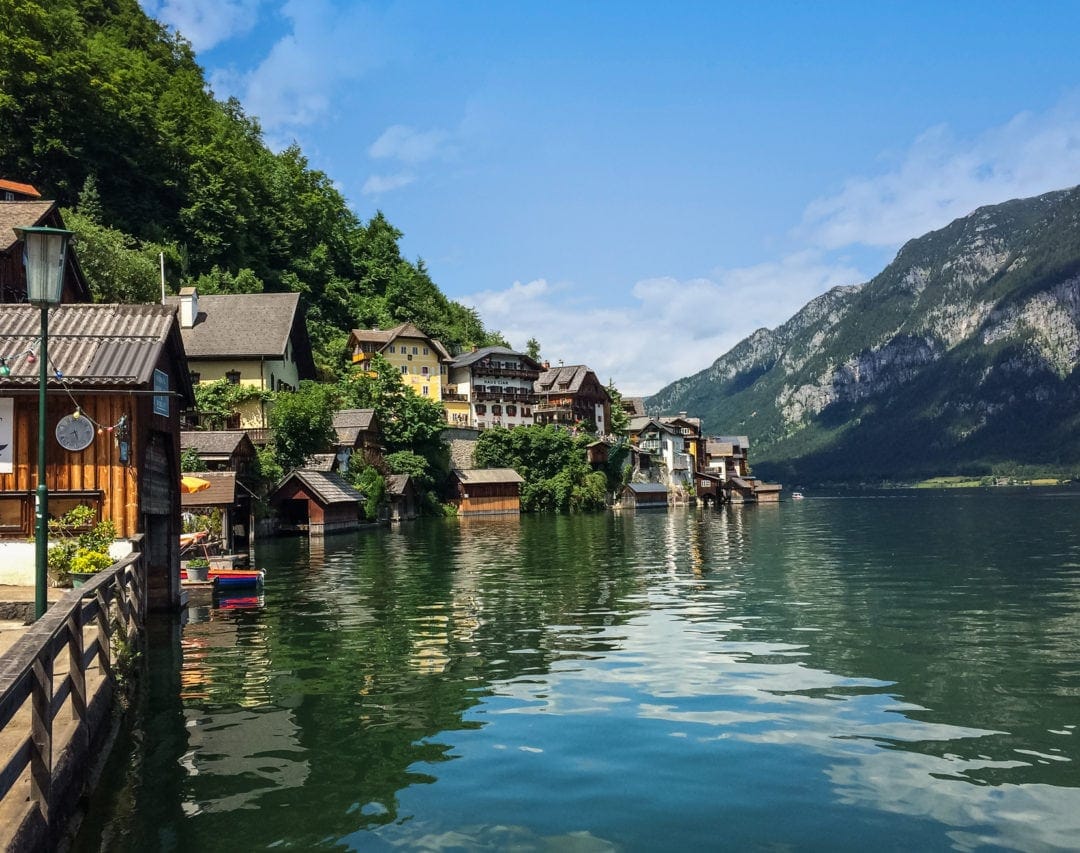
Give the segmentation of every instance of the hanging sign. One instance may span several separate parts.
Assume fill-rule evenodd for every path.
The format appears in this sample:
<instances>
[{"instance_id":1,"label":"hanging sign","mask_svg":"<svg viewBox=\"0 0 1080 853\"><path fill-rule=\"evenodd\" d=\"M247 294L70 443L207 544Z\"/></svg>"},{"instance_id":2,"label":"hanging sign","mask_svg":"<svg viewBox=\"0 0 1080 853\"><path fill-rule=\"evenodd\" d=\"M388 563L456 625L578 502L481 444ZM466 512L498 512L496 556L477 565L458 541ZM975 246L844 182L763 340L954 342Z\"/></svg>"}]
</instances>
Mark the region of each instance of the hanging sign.
<instances>
[{"instance_id":1,"label":"hanging sign","mask_svg":"<svg viewBox=\"0 0 1080 853\"><path fill-rule=\"evenodd\" d=\"M167 417L170 415L169 398L167 393L155 394L153 398L153 410L155 414L162 415ZM155 369L153 374L154 388L155 392L169 392L169 379L167 374L159 369Z\"/></svg>"},{"instance_id":2,"label":"hanging sign","mask_svg":"<svg viewBox=\"0 0 1080 853\"><path fill-rule=\"evenodd\" d=\"M10 397L0 397L0 473L13 473L13 449L14 427L14 399Z\"/></svg>"}]
</instances>

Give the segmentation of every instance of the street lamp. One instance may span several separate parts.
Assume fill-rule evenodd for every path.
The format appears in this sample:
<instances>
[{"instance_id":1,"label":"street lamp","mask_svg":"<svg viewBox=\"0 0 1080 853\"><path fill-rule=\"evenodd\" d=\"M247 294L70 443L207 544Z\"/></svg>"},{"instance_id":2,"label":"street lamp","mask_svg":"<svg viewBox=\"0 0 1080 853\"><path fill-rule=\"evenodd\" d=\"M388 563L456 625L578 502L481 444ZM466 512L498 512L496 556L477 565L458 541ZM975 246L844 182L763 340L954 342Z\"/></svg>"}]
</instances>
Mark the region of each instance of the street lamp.
<instances>
[{"instance_id":1,"label":"street lamp","mask_svg":"<svg viewBox=\"0 0 1080 853\"><path fill-rule=\"evenodd\" d=\"M24 243L24 262L27 285L27 302L41 307L41 337L39 359L38 485L36 494L35 527L36 562L35 567L35 621L43 616L47 608L48 495L46 480L46 396L48 355L47 350L48 318L49 306L60 304L63 286L67 244L73 232L62 229L46 227L23 227L14 229L17 235Z\"/></svg>"}]
</instances>

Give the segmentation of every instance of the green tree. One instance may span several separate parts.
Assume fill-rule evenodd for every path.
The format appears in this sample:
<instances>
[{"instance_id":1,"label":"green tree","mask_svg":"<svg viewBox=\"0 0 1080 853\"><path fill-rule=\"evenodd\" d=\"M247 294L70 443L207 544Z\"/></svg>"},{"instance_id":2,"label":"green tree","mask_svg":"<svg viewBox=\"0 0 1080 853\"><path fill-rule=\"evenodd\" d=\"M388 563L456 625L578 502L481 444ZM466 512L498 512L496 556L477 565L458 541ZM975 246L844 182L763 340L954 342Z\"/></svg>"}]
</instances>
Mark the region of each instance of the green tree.
<instances>
[{"instance_id":1,"label":"green tree","mask_svg":"<svg viewBox=\"0 0 1080 853\"><path fill-rule=\"evenodd\" d=\"M540 361L541 357L540 343L535 337L531 337L526 343L525 353L531 358L536 361Z\"/></svg>"},{"instance_id":2,"label":"green tree","mask_svg":"<svg viewBox=\"0 0 1080 853\"><path fill-rule=\"evenodd\" d=\"M617 435L622 435L626 434L629 428L630 418L623 405L623 398L621 394L614 385L613 380L609 379L607 390L611 400L610 431Z\"/></svg>"},{"instance_id":3,"label":"green tree","mask_svg":"<svg viewBox=\"0 0 1080 853\"><path fill-rule=\"evenodd\" d=\"M303 466L310 456L331 446L336 438L332 420L335 398L335 388L314 382L303 381L295 392L275 394L269 418L276 458L284 471Z\"/></svg>"},{"instance_id":4,"label":"green tree","mask_svg":"<svg viewBox=\"0 0 1080 853\"><path fill-rule=\"evenodd\" d=\"M606 478L604 473L590 470L586 457L586 447L590 440L589 436L573 436L568 431L552 425L539 426L520 426L510 429L494 428L481 433L474 451L474 461L480 467L511 467L526 479L522 489L522 507L524 511L569 513L601 510L606 506Z\"/></svg>"}]
</instances>

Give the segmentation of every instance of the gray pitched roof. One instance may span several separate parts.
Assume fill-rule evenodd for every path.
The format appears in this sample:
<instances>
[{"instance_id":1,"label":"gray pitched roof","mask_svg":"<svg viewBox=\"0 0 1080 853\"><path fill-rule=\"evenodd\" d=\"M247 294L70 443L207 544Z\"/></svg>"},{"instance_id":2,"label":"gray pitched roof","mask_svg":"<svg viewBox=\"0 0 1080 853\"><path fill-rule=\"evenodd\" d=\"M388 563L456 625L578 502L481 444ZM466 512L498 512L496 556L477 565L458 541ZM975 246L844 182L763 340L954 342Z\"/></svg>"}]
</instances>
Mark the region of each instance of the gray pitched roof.
<instances>
[{"instance_id":1,"label":"gray pitched roof","mask_svg":"<svg viewBox=\"0 0 1080 853\"><path fill-rule=\"evenodd\" d=\"M317 453L311 455L306 461L306 468L310 470L323 471L327 472L336 470L337 466L337 459L335 453Z\"/></svg>"},{"instance_id":2,"label":"gray pitched roof","mask_svg":"<svg viewBox=\"0 0 1080 853\"><path fill-rule=\"evenodd\" d=\"M453 367L461 367L470 365L483 359L494 356L505 357L512 357L521 361L525 366L539 371L542 369L540 364L527 355L502 346L489 346L456 356L451 363Z\"/></svg>"},{"instance_id":3,"label":"gray pitched roof","mask_svg":"<svg viewBox=\"0 0 1080 853\"><path fill-rule=\"evenodd\" d=\"M246 432L241 430L215 431L183 430L181 434L181 450L193 449L205 460L218 457L229 458L245 441L250 442Z\"/></svg>"},{"instance_id":4,"label":"gray pitched roof","mask_svg":"<svg viewBox=\"0 0 1080 853\"><path fill-rule=\"evenodd\" d=\"M193 327L180 329L188 358L283 358L298 315L300 293L261 293L257 294L217 294L197 295L198 317ZM167 297L166 303L178 310L180 302L179 297Z\"/></svg>"},{"instance_id":5,"label":"gray pitched roof","mask_svg":"<svg viewBox=\"0 0 1080 853\"><path fill-rule=\"evenodd\" d=\"M484 469L454 469L454 473L462 483L468 484L524 483L524 478L512 468L486 468Z\"/></svg>"},{"instance_id":6,"label":"gray pitched roof","mask_svg":"<svg viewBox=\"0 0 1080 853\"><path fill-rule=\"evenodd\" d=\"M592 372L586 365L571 365L550 368L542 373L535 383L536 390L540 393L556 392L560 391L577 392L587 377Z\"/></svg>"},{"instance_id":7,"label":"gray pitched roof","mask_svg":"<svg viewBox=\"0 0 1080 853\"><path fill-rule=\"evenodd\" d=\"M360 432L373 432L375 409L346 409L334 412L332 416L332 424L337 434L338 442L344 445L351 446L355 445Z\"/></svg>"},{"instance_id":8,"label":"gray pitched roof","mask_svg":"<svg viewBox=\"0 0 1080 853\"><path fill-rule=\"evenodd\" d=\"M638 397L624 397L622 400L624 410L632 416L646 416L646 410L644 398Z\"/></svg>"},{"instance_id":9,"label":"gray pitched roof","mask_svg":"<svg viewBox=\"0 0 1080 853\"><path fill-rule=\"evenodd\" d=\"M665 494L669 491L667 485L656 483L628 483L625 488L630 491L636 494Z\"/></svg>"},{"instance_id":10,"label":"gray pitched roof","mask_svg":"<svg viewBox=\"0 0 1080 853\"><path fill-rule=\"evenodd\" d=\"M275 490L276 493L290 480L294 478L300 480L309 495L325 505L348 503L358 503L366 500L365 496L351 485L338 473L301 468L293 471L285 477Z\"/></svg>"},{"instance_id":11,"label":"gray pitched roof","mask_svg":"<svg viewBox=\"0 0 1080 853\"><path fill-rule=\"evenodd\" d=\"M181 507L185 509L197 507L232 505L236 498L237 481L235 472L198 472L191 475L207 480L212 484L201 492L181 494Z\"/></svg>"},{"instance_id":12,"label":"gray pitched roof","mask_svg":"<svg viewBox=\"0 0 1080 853\"><path fill-rule=\"evenodd\" d=\"M397 496L403 495L412 482L409 474L392 474L387 476L385 481L387 492L392 495Z\"/></svg>"},{"instance_id":13,"label":"gray pitched roof","mask_svg":"<svg viewBox=\"0 0 1080 853\"><path fill-rule=\"evenodd\" d=\"M42 222L55 206L56 202L47 200L39 201L6 201L0 202L0 252L5 252L12 248L19 239L13 229L17 227L37 225Z\"/></svg>"},{"instance_id":14,"label":"gray pitched roof","mask_svg":"<svg viewBox=\"0 0 1080 853\"><path fill-rule=\"evenodd\" d=\"M48 336L49 384L59 386L61 381L54 376L54 369L60 372L68 384L84 387L133 386L150 385L156 367L171 336L174 341L178 375L171 377L174 384L188 399L192 396L189 379L182 363L184 353L173 309L161 305L63 304L50 309ZM6 354L11 376L0 380L0 385L37 386L39 379L40 308L28 304L4 305L0 315L0 354Z\"/></svg>"}]
</instances>

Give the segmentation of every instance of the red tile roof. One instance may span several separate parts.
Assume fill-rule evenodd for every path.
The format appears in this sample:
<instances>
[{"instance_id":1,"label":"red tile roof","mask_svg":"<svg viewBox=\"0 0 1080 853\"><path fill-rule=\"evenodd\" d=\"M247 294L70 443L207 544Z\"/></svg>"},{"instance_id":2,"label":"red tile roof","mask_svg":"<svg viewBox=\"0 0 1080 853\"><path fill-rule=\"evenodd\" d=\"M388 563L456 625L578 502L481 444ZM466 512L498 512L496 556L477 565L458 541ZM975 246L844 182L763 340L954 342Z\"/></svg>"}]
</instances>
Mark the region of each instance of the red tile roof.
<instances>
[{"instance_id":1,"label":"red tile roof","mask_svg":"<svg viewBox=\"0 0 1080 853\"><path fill-rule=\"evenodd\" d=\"M16 182L4 179L0 179L0 190L7 190L15 192L35 198L40 198L41 194L36 188L31 185Z\"/></svg>"}]
</instances>

